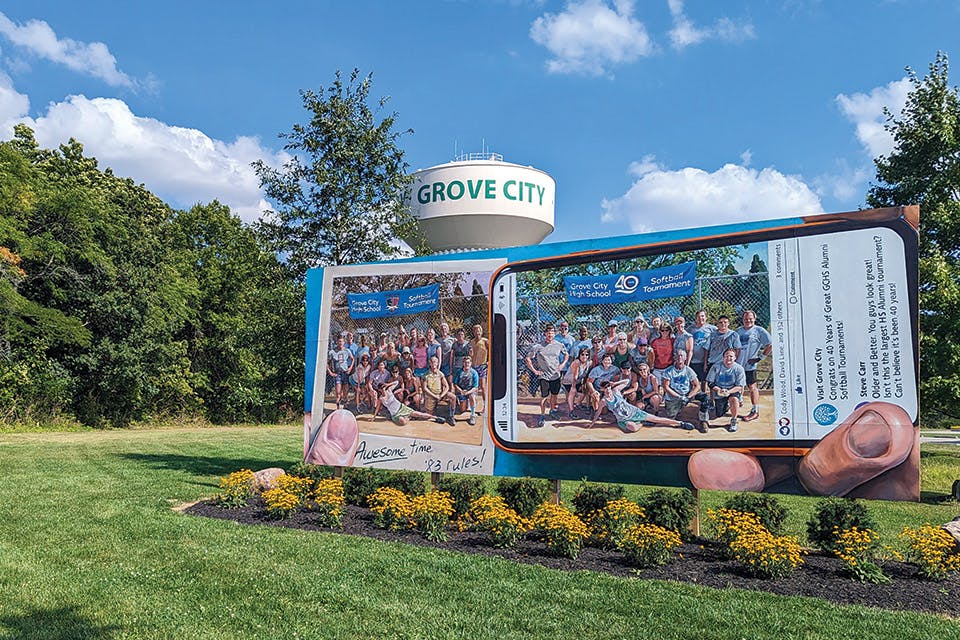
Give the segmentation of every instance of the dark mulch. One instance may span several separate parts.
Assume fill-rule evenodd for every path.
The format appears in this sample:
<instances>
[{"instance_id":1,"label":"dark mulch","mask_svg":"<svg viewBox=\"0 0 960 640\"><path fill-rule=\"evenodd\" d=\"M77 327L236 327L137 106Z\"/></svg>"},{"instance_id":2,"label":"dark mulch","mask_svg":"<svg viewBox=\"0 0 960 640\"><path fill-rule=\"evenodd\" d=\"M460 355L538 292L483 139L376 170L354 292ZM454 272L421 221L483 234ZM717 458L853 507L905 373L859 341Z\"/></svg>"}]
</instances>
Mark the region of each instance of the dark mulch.
<instances>
[{"instance_id":1,"label":"dark mulch","mask_svg":"<svg viewBox=\"0 0 960 640\"><path fill-rule=\"evenodd\" d=\"M494 557L561 570L588 570L620 576L677 581L719 588L737 588L787 595L817 597L839 604L856 604L887 609L933 612L960 618L960 576L954 574L944 581L926 580L919 576L915 565L894 561L884 562L884 572L893 579L891 583L876 585L860 583L842 574L840 562L835 558L816 553L807 554L803 567L786 578L767 580L746 576L735 563L723 558L718 548L706 540L685 544L678 550L683 557L663 567L639 570L631 566L620 553L586 547L575 560L553 556L542 543L529 540L521 541L514 549L496 549L480 534L450 530L448 542L434 544L412 531L387 531L374 526L370 510L347 505L340 533ZM331 531L316 525L310 512L298 513L282 521L268 519L261 504L235 509L224 509L207 502L200 502L185 510L191 514L230 520L245 524L269 525L308 530Z\"/></svg>"}]
</instances>

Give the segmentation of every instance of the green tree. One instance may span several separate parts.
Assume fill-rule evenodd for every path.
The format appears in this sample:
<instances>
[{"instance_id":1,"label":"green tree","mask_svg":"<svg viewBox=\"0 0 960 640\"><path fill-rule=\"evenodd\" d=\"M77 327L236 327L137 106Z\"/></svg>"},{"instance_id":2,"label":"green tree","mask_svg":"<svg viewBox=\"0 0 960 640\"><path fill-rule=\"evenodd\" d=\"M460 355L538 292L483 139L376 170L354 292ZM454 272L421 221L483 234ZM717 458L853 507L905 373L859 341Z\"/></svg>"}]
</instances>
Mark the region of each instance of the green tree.
<instances>
[{"instance_id":1,"label":"green tree","mask_svg":"<svg viewBox=\"0 0 960 640\"><path fill-rule=\"evenodd\" d=\"M373 261L397 254L395 238L407 237L416 224L404 204L405 189L409 183L402 151L398 146L399 137L413 130L395 131L396 113L380 116L389 98L381 98L372 109L369 103L373 75L362 77L356 68L345 82L338 70L330 87L299 92L309 118L305 125L295 124L289 133L279 134L292 157L278 170L261 161L254 162L254 167L268 198L275 204L274 211L260 225L260 231L301 282L310 267Z\"/></svg>"},{"instance_id":2,"label":"green tree","mask_svg":"<svg viewBox=\"0 0 960 640\"><path fill-rule=\"evenodd\" d=\"M190 301L192 311L182 329L192 370L195 375L194 388L202 403L205 417L215 423L266 420L288 417L302 394L302 296L273 253L259 247L257 235L225 206L215 201L176 213L170 225L171 247L180 253L181 262L196 294ZM299 366L291 367L290 357L293 353Z\"/></svg>"},{"instance_id":3,"label":"green tree","mask_svg":"<svg viewBox=\"0 0 960 640\"><path fill-rule=\"evenodd\" d=\"M876 182L868 192L867 203L873 207L919 204L921 212L919 279L921 399L927 421L936 422L960 419L960 322L955 311L960 307L960 97L956 86L950 88L948 57L940 51L922 81L909 66L907 71L912 87L903 110L900 114L887 113L886 129L892 134L895 145L891 154L876 159Z\"/></svg>"}]
</instances>

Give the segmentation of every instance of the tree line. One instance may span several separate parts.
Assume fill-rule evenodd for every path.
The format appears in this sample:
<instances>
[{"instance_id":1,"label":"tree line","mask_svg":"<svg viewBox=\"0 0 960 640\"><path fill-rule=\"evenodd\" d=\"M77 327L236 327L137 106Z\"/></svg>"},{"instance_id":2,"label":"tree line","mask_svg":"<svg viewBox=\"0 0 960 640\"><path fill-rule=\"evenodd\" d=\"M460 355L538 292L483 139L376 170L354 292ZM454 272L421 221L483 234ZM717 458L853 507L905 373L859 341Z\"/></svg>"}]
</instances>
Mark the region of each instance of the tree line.
<instances>
[{"instance_id":1,"label":"tree line","mask_svg":"<svg viewBox=\"0 0 960 640\"><path fill-rule=\"evenodd\" d=\"M65 418L96 426L122 426L148 419L200 417L216 423L280 420L300 414L303 400L304 276L309 267L383 259L396 253L393 237L416 238L416 223L401 205L409 179L399 142L408 131L396 131L396 113L382 114L387 98L370 105L371 78L355 71L344 79L338 71L331 86L299 94L309 119L281 136L291 159L282 168L253 164L273 208L255 225L247 225L217 201L176 211L144 187L99 166L74 139L55 150L40 148L30 128L17 124L12 139L0 143L0 423L46 422ZM947 55L939 52L923 78L907 68L912 87L902 113L888 113L886 126L896 143L891 154L875 159L877 174L865 198L870 207L921 205L919 308L922 421L929 424L960 421L960 241L960 96L949 84ZM730 256L718 255L720 272Z\"/></svg>"}]
</instances>

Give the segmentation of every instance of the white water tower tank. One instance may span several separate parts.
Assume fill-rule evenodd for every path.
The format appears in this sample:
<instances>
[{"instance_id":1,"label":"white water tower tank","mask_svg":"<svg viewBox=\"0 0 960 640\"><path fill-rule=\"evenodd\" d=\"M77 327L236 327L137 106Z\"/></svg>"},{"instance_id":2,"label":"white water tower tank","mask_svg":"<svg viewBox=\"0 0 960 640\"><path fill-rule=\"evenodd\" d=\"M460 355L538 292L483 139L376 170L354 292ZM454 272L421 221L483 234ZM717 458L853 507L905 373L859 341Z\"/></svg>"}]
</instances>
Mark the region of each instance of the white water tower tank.
<instances>
[{"instance_id":1,"label":"white water tower tank","mask_svg":"<svg viewBox=\"0 0 960 640\"><path fill-rule=\"evenodd\" d=\"M459 155L455 161L414 172L408 200L409 209L417 217L428 244L436 252L461 249L483 249L537 244L554 230L555 196L555 180L545 172L532 167L505 162L499 154L488 153Z\"/></svg>"}]
</instances>

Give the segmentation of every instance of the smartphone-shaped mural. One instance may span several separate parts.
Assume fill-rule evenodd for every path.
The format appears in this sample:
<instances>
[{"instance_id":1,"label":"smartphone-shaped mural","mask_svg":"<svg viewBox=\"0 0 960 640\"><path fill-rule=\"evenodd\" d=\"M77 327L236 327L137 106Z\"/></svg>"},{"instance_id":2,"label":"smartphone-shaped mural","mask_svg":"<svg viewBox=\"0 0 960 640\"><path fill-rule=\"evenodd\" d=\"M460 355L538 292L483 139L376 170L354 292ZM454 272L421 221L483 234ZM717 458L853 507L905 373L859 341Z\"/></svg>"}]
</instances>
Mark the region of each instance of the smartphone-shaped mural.
<instances>
[{"instance_id":1,"label":"smartphone-shaped mural","mask_svg":"<svg viewBox=\"0 0 960 640\"><path fill-rule=\"evenodd\" d=\"M810 225L605 252L574 255L510 264L499 270L492 285L493 337L497 345L492 373L493 407L491 428L498 446L514 452L553 452L690 451L725 447L765 455L790 455L813 446L867 402L896 405L915 423L918 411L915 346L917 235L902 219L875 226L865 220Z\"/></svg>"},{"instance_id":2,"label":"smartphone-shaped mural","mask_svg":"<svg viewBox=\"0 0 960 640\"><path fill-rule=\"evenodd\" d=\"M306 462L343 466L366 466L423 471L492 474L493 448L483 421L490 350L488 338L489 284L493 271L505 262L500 259L341 266L324 269L317 332L318 337L311 409L304 421L304 455Z\"/></svg>"}]
</instances>

